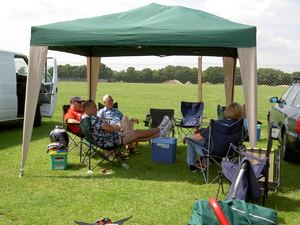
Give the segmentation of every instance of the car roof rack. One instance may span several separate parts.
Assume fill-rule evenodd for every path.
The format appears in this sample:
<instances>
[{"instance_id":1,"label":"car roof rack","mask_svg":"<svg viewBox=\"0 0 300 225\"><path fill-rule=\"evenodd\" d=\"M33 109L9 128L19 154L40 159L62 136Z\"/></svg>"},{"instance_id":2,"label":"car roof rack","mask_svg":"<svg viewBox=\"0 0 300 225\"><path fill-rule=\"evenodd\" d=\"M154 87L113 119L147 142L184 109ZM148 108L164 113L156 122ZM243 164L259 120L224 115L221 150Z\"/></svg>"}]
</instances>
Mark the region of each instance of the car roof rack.
<instances>
[{"instance_id":1,"label":"car roof rack","mask_svg":"<svg viewBox=\"0 0 300 225\"><path fill-rule=\"evenodd\" d=\"M292 79L296 82L300 82L300 77L293 77Z\"/></svg>"}]
</instances>

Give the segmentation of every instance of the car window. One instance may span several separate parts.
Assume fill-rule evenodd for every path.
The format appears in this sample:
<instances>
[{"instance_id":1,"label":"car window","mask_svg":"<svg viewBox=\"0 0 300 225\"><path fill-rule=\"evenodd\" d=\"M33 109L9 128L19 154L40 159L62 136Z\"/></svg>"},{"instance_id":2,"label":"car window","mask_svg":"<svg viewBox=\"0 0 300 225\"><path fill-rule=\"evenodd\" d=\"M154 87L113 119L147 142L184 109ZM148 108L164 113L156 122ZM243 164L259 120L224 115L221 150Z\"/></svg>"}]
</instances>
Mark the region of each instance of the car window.
<instances>
[{"instance_id":1,"label":"car window","mask_svg":"<svg viewBox=\"0 0 300 225\"><path fill-rule=\"evenodd\" d=\"M27 63L24 58L20 57L15 57L15 65L16 73L20 75L27 76L28 71L28 67Z\"/></svg>"},{"instance_id":2,"label":"car window","mask_svg":"<svg viewBox=\"0 0 300 225\"><path fill-rule=\"evenodd\" d=\"M282 104L285 104L285 101L290 92L293 88L293 86L292 86L288 88L282 96L280 100L278 101Z\"/></svg>"},{"instance_id":3,"label":"car window","mask_svg":"<svg viewBox=\"0 0 300 225\"><path fill-rule=\"evenodd\" d=\"M298 91L297 96L296 94L295 100L293 104L293 107L299 108L300 110L300 91Z\"/></svg>"},{"instance_id":4,"label":"car window","mask_svg":"<svg viewBox=\"0 0 300 225\"><path fill-rule=\"evenodd\" d=\"M299 85L295 85L293 86L286 91L282 97L280 102L283 104L289 105L292 106L294 101L295 97L299 91L300 87Z\"/></svg>"}]
</instances>

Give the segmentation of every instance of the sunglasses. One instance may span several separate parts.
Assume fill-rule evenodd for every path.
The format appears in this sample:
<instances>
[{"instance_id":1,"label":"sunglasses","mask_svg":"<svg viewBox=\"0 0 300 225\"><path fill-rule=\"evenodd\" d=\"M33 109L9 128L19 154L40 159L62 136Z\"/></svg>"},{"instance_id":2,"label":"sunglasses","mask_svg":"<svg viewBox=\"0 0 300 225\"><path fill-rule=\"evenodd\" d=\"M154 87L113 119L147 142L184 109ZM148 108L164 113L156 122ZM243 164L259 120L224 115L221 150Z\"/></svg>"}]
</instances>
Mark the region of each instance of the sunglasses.
<instances>
[{"instance_id":1,"label":"sunglasses","mask_svg":"<svg viewBox=\"0 0 300 225\"><path fill-rule=\"evenodd\" d=\"M113 102L115 100L113 99L111 100L107 100L107 102Z\"/></svg>"}]
</instances>

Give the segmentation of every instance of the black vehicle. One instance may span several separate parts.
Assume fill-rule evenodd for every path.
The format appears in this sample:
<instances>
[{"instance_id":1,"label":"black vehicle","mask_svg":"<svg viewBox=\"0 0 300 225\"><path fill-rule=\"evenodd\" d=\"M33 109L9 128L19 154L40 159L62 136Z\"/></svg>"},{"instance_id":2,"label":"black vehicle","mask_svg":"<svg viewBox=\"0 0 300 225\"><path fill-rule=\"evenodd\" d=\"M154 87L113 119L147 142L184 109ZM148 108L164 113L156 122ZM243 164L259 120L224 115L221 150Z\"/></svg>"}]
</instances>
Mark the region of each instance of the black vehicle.
<instances>
[{"instance_id":1,"label":"black vehicle","mask_svg":"<svg viewBox=\"0 0 300 225\"><path fill-rule=\"evenodd\" d=\"M268 113L268 121L275 123L280 132L279 131L278 139L282 146L282 158L287 161L300 162L300 77L297 78L293 78L295 81L285 92L279 100L278 97L272 97L270 100L271 103L277 103L271 107Z\"/></svg>"}]
</instances>

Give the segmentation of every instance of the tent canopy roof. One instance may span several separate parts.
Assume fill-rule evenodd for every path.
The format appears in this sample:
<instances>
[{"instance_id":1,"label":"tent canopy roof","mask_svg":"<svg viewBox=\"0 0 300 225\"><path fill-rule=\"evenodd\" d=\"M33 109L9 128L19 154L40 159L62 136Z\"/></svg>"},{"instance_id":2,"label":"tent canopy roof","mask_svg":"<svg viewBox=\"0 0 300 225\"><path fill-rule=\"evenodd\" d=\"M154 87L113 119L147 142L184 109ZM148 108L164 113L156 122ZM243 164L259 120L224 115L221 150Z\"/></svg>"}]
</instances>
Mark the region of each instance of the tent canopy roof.
<instances>
[{"instance_id":1,"label":"tent canopy roof","mask_svg":"<svg viewBox=\"0 0 300 225\"><path fill-rule=\"evenodd\" d=\"M40 26L35 26L31 28L31 46L48 46L49 50L54 50L78 54L84 56L106 57L113 56L131 56L154 55L160 56L171 55L222 56L237 57L237 48L243 48L256 47L256 27L233 22L205 12L180 6L166 6L153 3L146 6L124 12L96 17L63 22L54 23Z\"/></svg>"}]
</instances>

